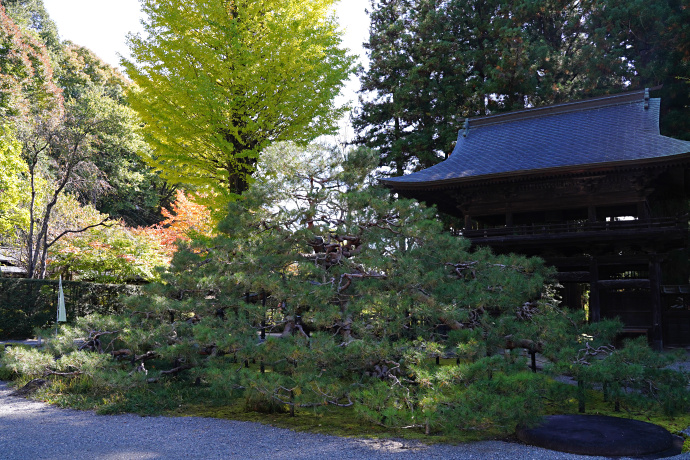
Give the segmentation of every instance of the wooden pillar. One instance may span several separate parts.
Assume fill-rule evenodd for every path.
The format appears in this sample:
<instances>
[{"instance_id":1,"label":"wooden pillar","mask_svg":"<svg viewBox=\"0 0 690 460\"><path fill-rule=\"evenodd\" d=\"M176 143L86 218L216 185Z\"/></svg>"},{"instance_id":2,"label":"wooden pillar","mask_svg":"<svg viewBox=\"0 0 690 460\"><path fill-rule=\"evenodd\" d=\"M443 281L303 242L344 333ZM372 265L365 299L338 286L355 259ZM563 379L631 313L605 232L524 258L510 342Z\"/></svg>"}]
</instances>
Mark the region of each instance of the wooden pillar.
<instances>
[{"instance_id":1,"label":"wooden pillar","mask_svg":"<svg viewBox=\"0 0 690 460\"><path fill-rule=\"evenodd\" d=\"M639 201L637 204L637 208L638 220L649 220L650 216L647 207L646 201L644 199L643 201Z\"/></svg>"},{"instance_id":2,"label":"wooden pillar","mask_svg":"<svg viewBox=\"0 0 690 460\"><path fill-rule=\"evenodd\" d=\"M578 310L584 307L583 306L581 300L580 285L575 282L561 282L563 287L562 294L563 304L569 308L574 310Z\"/></svg>"},{"instance_id":3,"label":"wooden pillar","mask_svg":"<svg viewBox=\"0 0 690 460\"><path fill-rule=\"evenodd\" d=\"M471 230L472 228L472 221L471 216L467 213L465 213L464 218L464 229L467 230Z\"/></svg>"},{"instance_id":4,"label":"wooden pillar","mask_svg":"<svg viewBox=\"0 0 690 460\"><path fill-rule=\"evenodd\" d=\"M506 227L512 227L513 225L513 215L512 211L507 211L506 214Z\"/></svg>"},{"instance_id":5,"label":"wooden pillar","mask_svg":"<svg viewBox=\"0 0 690 460\"><path fill-rule=\"evenodd\" d=\"M588 218L589 222L597 222L596 207L597 206L591 205L589 206L588 207Z\"/></svg>"},{"instance_id":6,"label":"wooden pillar","mask_svg":"<svg viewBox=\"0 0 690 460\"><path fill-rule=\"evenodd\" d=\"M592 258L590 262L590 284L589 307L589 322L598 322L601 317L600 309L599 288L598 280L599 282L598 264L596 259Z\"/></svg>"},{"instance_id":7,"label":"wooden pillar","mask_svg":"<svg viewBox=\"0 0 690 460\"><path fill-rule=\"evenodd\" d=\"M657 255L651 255L649 263L650 295L651 293L652 323L652 328L651 332L652 346L655 350L660 351L663 349L662 311L661 298L661 275L660 260Z\"/></svg>"}]
</instances>

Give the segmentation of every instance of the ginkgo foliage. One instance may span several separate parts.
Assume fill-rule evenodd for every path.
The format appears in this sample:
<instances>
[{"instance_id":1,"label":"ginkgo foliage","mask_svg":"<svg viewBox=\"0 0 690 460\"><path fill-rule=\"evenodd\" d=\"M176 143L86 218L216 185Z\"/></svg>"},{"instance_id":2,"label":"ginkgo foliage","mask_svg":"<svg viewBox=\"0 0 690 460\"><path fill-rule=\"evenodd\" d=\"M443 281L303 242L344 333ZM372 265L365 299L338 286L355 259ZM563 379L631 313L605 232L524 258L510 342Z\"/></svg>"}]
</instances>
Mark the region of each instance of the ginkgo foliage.
<instances>
[{"instance_id":1,"label":"ginkgo foliage","mask_svg":"<svg viewBox=\"0 0 690 460\"><path fill-rule=\"evenodd\" d=\"M154 151L145 159L172 182L211 186L223 197L232 197L246 189L248 178L262 149L274 141L291 140L303 143L333 131L344 110L335 106L333 102L353 68L353 59L341 45L341 33L333 15L334 0L244 0L222 1L182 0L142 0L142 7L148 18L144 23L146 34L128 37L133 61L123 61L126 72L139 88L129 95L131 106L138 111L145 124L144 130Z\"/></svg>"}]
</instances>

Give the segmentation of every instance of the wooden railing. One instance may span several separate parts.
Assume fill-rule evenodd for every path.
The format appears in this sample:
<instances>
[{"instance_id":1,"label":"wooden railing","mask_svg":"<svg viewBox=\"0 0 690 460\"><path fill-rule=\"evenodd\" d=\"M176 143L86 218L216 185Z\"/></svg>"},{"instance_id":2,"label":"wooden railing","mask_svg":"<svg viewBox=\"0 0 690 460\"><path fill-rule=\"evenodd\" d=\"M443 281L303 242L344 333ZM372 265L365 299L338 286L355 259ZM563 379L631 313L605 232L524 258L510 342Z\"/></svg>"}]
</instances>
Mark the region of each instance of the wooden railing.
<instances>
[{"instance_id":1,"label":"wooden railing","mask_svg":"<svg viewBox=\"0 0 690 460\"><path fill-rule=\"evenodd\" d=\"M566 234L588 232L627 231L637 231L674 228L687 229L687 222L676 218L654 218L656 219L599 222L577 221L553 224L538 224L491 228L472 230L463 230L462 235L468 238L480 238L545 235L550 234Z\"/></svg>"}]
</instances>

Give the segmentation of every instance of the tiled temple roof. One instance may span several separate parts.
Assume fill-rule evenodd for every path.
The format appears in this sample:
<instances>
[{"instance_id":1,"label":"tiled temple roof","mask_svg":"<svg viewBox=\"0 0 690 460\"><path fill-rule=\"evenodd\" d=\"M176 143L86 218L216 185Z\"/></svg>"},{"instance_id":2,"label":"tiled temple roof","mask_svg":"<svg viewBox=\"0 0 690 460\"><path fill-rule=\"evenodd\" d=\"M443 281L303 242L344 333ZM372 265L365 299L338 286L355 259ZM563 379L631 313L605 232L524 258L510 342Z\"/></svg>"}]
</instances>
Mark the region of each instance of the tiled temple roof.
<instances>
[{"instance_id":1,"label":"tiled temple roof","mask_svg":"<svg viewBox=\"0 0 690 460\"><path fill-rule=\"evenodd\" d=\"M414 189L454 185L470 180L492 179L533 172L544 172L567 169L571 167L612 164L621 166L646 160L664 159L690 152L690 143L660 135L659 126L660 99L649 98L646 91L637 91L574 102L524 110L468 120L466 128L460 130L456 146L451 156L443 162L424 170L400 177L381 179L383 184L395 189Z\"/></svg>"}]
</instances>

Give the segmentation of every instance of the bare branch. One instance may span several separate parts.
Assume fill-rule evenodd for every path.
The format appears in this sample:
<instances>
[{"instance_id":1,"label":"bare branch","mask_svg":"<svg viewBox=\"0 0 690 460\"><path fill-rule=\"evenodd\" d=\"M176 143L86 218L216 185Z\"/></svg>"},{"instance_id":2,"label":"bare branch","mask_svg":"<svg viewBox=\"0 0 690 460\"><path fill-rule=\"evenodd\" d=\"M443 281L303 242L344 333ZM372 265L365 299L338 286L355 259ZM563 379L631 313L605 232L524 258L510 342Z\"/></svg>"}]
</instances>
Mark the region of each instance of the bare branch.
<instances>
[{"instance_id":1,"label":"bare branch","mask_svg":"<svg viewBox=\"0 0 690 460\"><path fill-rule=\"evenodd\" d=\"M195 366L188 364L183 364L169 370L161 371L161 375L175 375L180 372L186 370L193 368Z\"/></svg>"},{"instance_id":2,"label":"bare branch","mask_svg":"<svg viewBox=\"0 0 690 460\"><path fill-rule=\"evenodd\" d=\"M84 374L83 373L82 371L64 372L58 372L50 370L47 370L44 374L44 376L52 375L68 377L80 375Z\"/></svg>"},{"instance_id":3,"label":"bare branch","mask_svg":"<svg viewBox=\"0 0 690 460\"><path fill-rule=\"evenodd\" d=\"M61 233L44 247L49 248L54 244L61 238L67 234L80 233L84 232L92 228L102 226L108 228L112 226L112 224L106 224L110 217L104 219L100 222L96 224L89 225L78 230L66 230Z\"/></svg>"}]
</instances>

